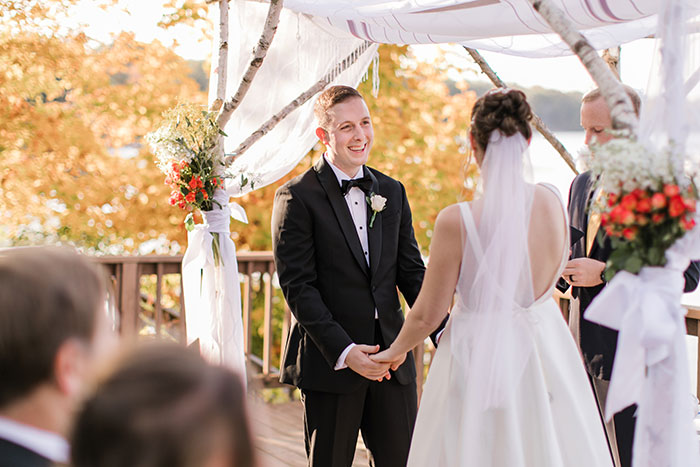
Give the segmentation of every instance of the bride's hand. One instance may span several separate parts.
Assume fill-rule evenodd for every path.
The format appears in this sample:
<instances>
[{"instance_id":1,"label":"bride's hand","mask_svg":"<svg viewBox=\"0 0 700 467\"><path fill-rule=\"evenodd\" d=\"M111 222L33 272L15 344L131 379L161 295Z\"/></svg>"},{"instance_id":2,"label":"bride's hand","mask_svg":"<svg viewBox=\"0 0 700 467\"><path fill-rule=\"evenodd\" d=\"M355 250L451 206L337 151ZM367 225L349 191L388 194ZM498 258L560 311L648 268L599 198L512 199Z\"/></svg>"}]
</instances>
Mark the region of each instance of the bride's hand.
<instances>
[{"instance_id":1,"label":"bride's hand","mask_svg":"<svg viewBox=\"0 0 700 467\"><path fill-rule=\"evenodd\" d=\"M405 361L406 355L405 353L396 355L391 347L388 349L383 351L369 356L373 361L381 363L390 363L390 368L395 371L401 364Z\"/></svg>"}]
</instances>

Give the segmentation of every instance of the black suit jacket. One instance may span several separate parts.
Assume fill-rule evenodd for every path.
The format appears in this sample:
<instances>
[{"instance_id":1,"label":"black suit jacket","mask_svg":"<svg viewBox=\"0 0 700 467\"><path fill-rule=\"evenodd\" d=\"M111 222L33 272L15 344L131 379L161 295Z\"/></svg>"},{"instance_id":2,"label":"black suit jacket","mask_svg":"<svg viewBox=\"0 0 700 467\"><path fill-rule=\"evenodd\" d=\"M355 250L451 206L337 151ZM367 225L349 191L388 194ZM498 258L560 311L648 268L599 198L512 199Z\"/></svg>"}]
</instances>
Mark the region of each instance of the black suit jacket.
<instances>
[{"instance_id":1,"label":"black suit jacket","mask_svg":"<svg viewBox=\"0 0 700 467\"><path fill-rule=\"evenodd\" d=\"M50 460L41 456L33 451L4 439L0 438L0 467L50 467L52 464Z\"/></svg>"},{"instance_id":2,"label":"black suit jacket","mask_svg":"<svg viewBox=\"0 0 700 467\"><path fill-rule=\"evenodd\" d=\"M383 341L387 346L396 338L404 320L397 289L401 292L409 305L413 304L419 292L425 269L414 235L411 213L403 184L373 169L363 167L373 180L372 192L387 198L385 209L377 215L372 228L367 223L370 263L368 267L347 205L334 172L322 157L313 168L282 186L276 193L272 218L273 250L281 287L295 319L289 334L282 359L280 381L305 389L337 393L347 393L358 389L366 379L348 368L336 371L334 367L343 350L350 344L374 344L376 308ZM401 385L415 381L415 366L412 358L408 358L394 373L394 377ZM367 206L368 222L372 210Z\"/></svg>"},{"instance_id":3,"label":"black suit jacket","mask_svg":"<svg viewBox=\"0 0 700 467\"><path fill-rule=\"evenodd\" d=\"M581 349L588 372L592 375L606 380L610 379L616 350L617 338L617 331L587 320L582 315L593 300L604 288L605 284L591 287L572 287L572 296L579 299L581 316L579 333ZM610 238L603 231L599 232L589 254L585 252L587 239L588 211L591 200L595 180L588 171L576 176L570 188L568 208L571 227L575 227L584 232L584 236L572 246L571 258L589 257L606 263L612 251ZM692 262L685 272L685 293L697 288L700 269L698 262ZM557 285L563 293L570 286L561 278Z\"/></svg>"}]
</instances>

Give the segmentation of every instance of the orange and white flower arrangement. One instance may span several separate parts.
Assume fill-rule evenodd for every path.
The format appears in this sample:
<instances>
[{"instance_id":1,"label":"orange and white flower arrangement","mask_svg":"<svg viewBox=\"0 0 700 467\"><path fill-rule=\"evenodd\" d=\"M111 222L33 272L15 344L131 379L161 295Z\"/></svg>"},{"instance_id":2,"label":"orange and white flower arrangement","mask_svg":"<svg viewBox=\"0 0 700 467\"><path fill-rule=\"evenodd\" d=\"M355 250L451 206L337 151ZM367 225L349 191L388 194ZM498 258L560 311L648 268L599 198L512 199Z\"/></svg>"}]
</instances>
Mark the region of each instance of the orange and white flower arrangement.
<instances>
[{"instance_id":1,"label":"orange and white flower arrangement","mask_svg":"<svg viewBox=\"0 0 700 467\"><path fill-rule=\"evenodd\" d=\"M213 196L215 190L222 187L223 179L222 175L224 167L217 146L219 135L225 135L216 122L216 114L199 108L192 104L181 103L163 113L164 119L160 127L146 137L157 160L157 165L166 176L165 183L172 188L169 204L191 211L184 222L190 231L193 226L192 211L196 209L203 211L211 211L216 201Z\"/></svg>"},{"instance_id":2,"label":"orange and white flower arrangement","mask_svg":"<svg viewBox=\"0 0 700 467\"><path fill-rule=\"evenodd\" d=\"M678 175L673 163L674 158L669 152L652 152L637 140L626 138L618 138L594 148L594 156L590 161L590 169L598 179L598 186L604 196L590 208L601 212L601 227L612 240L612 252L606 265L605 278L609 281L617 272L625 270L636 275L645 266L664 266L666 262L666 250L696 225L696 205L698 198L698 190L692 179L682 174Z\"/></svg>"}]
</instances>

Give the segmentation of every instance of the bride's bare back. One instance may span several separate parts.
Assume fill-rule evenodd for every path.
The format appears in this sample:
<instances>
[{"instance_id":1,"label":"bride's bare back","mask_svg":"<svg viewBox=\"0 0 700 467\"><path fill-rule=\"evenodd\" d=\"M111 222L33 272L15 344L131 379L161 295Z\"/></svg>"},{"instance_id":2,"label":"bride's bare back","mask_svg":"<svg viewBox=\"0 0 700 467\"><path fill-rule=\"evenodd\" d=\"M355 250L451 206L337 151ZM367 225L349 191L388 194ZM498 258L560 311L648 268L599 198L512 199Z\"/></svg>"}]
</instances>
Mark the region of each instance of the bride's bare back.
<instances>
[{"instance_id":1,"label":"bride's bare back","mask_svg":"<svg viewBox=\"0 0 700 467\"><path fill-rule=\"evenodd\" d=\"M531 214L528 238L529 252L534 293L535 297L539 297L548 291L552 284L557 280L567 237L565 215L562 203L556 194L546 187L541 185L537 185L535 191Z\"/></svg>"},{"instance_id":2,"label":"bride's bare back","mask_svg":"<svg viewBox=\"0 0 700 467\"><path fill-rule=\"evenodd\" d=\"M566 221L562 203L558 196L551 189L541 185L535 185L530 217L528 237L528 249L531 272L533 297L538 298L545 294L558 277L558 273L562 262L562 258L566 236ZM475 222L478 226L481 215L481 201L476 199L471 205ZM461 247L474 239L465 238L466 233L463 227ZM458 210L456 217L450 216L450 222L462 223ZM459 257L462 258L464 251Z\"/></svg>"}]
</instances>

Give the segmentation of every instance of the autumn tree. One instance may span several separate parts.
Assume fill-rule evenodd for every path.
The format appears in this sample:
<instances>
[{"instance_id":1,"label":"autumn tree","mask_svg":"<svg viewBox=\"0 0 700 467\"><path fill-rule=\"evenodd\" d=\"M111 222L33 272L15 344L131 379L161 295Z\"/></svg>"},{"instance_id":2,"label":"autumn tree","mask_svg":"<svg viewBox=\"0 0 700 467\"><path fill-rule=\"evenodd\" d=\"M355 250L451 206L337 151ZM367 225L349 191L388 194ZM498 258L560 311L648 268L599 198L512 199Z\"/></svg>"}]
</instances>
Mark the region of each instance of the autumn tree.
<instances>
[{"instance_id":1,"label":"autumn tree","mask_svg":"<svg viewBox=\"0 0 700 467\"><path fill-rule=\"evenodd\" d=\"M130 252L149 241L161 244L161 252L167 252L172 241L184 246L185 236L180 215L172 211L167 203L168 192L148 152L138 148L141 138L156 125L162 112L181 99L205 104L205 95L189 75L189 65L171 50L156 42L149 44L138 43L131 34L121 34L110 44L97 47L79 30L64 30L56 25L57 13L71 6L68 0L40 3L18 0L9 2L13 8L23 3L25 8L10 16L6 11L1 20L19 20L33 27L19 28L4 27L0 33L0 242L11 244L70 242L99 252Z\"/></svg>"}]
</instances>

